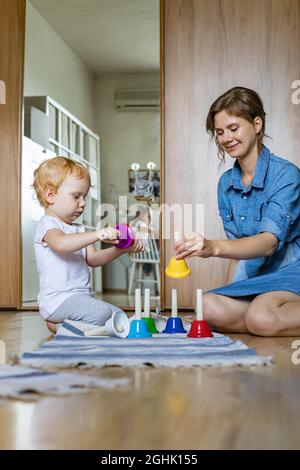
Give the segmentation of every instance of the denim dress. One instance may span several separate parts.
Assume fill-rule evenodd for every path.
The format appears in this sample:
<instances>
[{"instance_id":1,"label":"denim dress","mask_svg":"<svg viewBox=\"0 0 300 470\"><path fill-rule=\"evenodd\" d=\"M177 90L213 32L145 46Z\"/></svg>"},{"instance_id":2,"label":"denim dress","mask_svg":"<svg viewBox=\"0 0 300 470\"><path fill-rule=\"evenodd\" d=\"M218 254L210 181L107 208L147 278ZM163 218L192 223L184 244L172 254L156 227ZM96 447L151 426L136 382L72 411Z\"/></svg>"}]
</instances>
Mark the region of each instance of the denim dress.
<instances>
[{"instance_id":1,"label":"denim dress","mask_svg":"<svg viewBox=\"0 0 300 470\"><path fill-rule=\"evenodd\" d=\"M271 153L267 147L263 146L257 161L253 181L249 186L245 187L242 182L240 166L237 159L232 169L227 171L221 176L218 186L218 201L219 211L227 238L231 240L252 236L265 232L273 233L278 241L277 249L272 255L239 261L231 284L208 291L210 292L232 297L254 296L260 294L273 291L289 291L300 295L300 171L294 164Z\"/></svg>"}]
</instances>

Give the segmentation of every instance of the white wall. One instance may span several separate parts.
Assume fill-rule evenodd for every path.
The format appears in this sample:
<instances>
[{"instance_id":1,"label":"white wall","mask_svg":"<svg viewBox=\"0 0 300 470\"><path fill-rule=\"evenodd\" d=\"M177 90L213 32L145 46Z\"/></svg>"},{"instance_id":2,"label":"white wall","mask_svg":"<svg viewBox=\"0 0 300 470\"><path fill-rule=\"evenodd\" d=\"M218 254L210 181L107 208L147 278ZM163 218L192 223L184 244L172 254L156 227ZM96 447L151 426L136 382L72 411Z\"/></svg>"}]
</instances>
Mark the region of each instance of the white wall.
<instances>
[{"instance_id":1,"label":"white wall","mask_svg":"<svg viewBox=\"0 0 300 470\"><path fill-rule=\"evenodd\" d=\"M100 135L101 173L101 185L102 203L117 204L119 195L128 195L129 203L136 203L135 198L129 196L128 187L128 171L134 161L140 163L141 169L146 167L147 161L154 161L160 168L160 116L159 111L144 112L140 111L119 112L114 109L114 91L118 88L160 88L160 73L143 75L122 75L102 77L95 82L96 132ZM122 261L118 259L103 268L104 276L103 281L105 289L126 289L126 271L124 265L129 262L128 256L122 255Z\"/></svg>"},{"instance_id":2,"label":"white wall","mask_svg":"<svg viewBox=\"0 0 300 470\"><path fill-rule=\"evenodd\" d=\"M114 109L114 91L118 88L159 88L160 84L159 72L158 74L132 75L122 75L102 77L95 81L96 131L101 137L101 167L102 201L108 203L117 203L119 195L128 195L128 171L134 161L140 163L141 169L146 167L148 161L156 162L158 169L160 162L160 118L159 111L131 111L121 112Z\"/></svg>"},{"instance_id":3,"label":"white wall","mask_svg":"<svg viewBox=\"0 0 300 470\"><path fill-rule=\"evenodd\" d=\"M87 67L74 53L54 30L27 0L26 7L25 57L24 96L43 95L47 95L51 97L63 106L94 131L93 86L94 82L92 74Z\"/></svg>"}]
</instances>

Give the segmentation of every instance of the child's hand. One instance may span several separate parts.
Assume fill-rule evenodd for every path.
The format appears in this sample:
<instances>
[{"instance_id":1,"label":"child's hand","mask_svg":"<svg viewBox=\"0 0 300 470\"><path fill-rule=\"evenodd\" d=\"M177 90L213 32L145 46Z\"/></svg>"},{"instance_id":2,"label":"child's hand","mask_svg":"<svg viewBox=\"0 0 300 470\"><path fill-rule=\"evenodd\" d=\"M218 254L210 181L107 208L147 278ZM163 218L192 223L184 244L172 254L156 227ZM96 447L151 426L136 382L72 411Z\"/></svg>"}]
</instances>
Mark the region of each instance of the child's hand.
<instances>
[{"instance_id":1,"label":"child's hand","mask_svg":"<svg viewBox=\"0 0 300 470\"><path fill-rule=\"evenodd\" d=\"M137 253L143 251L144 251L144 246L143 241L137 238L134 243L130 248L124 250L124 251L129 252Z\"/></svg>"},{"instance_id":2,"label":"child's hand","mask_svg":"<svg viewBox=\"0 0 300 470\"><path fill-rule=\"evenodd\" d=\"M96 229L96 231L98 238L101 242L114 244L116 245L119 243L120 231L117 230L111 227L107 227L103 229Z\"/></svg>"}]
</instances>

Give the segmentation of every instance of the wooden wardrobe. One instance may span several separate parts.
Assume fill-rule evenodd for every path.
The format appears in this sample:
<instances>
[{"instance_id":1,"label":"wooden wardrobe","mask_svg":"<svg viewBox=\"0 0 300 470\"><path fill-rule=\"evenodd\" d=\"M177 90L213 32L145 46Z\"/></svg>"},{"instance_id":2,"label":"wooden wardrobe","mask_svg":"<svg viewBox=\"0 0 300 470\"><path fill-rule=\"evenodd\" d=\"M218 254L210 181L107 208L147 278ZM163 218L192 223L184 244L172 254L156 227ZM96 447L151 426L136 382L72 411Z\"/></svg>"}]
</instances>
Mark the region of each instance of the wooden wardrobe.
<instances>
[{"instance_id":1,"label":"wooden wardrobe","mask_svg":"<svg viewBox=\"0 0 300 470\"><path fill-rule=\"evenodd\" d=\"M0 0L0 79L5 83L6 93L6 104L0 104L0 308L17 308L21 306L21 277L22 269L21 262L22 258L21 253L21 202L20 198L21 188L21 152L22 118L23 86L25 19L25 0Z\"/></svg>"},{"instance_id":2,"label":"wooden wardrobe","mask_svg":"<svg viewBox=\"0 0 300 470\"><path fill-rule=\"evenodd\" d=\"M265 141L273 152L300 165L300 105L292 104L293 82L300 79L300 0L164 0L162 4L163 102L163 153L162 157L164 180L163 184L164 202L170 204L204 204L205 218L205 236L214 240L224 236L217 208L216 192L218 179L226 167L219 168L215 143L211 142L205 130L206 115L212 102L222 93L234 86L245 86L256 90L262 97L267 114L267 133L271 138ZM164 279L165 305L170 306L171 287L176 287L178 291L178 306L191 307L195 305L195 288L207 290L221 285L225 279L228 261L214 258L206 259L191 258L188 262L191 269L191 276L183 280ZM173 252L173 241L166 241L162 260L167 263Z\"/></svg>"}]
</instances>

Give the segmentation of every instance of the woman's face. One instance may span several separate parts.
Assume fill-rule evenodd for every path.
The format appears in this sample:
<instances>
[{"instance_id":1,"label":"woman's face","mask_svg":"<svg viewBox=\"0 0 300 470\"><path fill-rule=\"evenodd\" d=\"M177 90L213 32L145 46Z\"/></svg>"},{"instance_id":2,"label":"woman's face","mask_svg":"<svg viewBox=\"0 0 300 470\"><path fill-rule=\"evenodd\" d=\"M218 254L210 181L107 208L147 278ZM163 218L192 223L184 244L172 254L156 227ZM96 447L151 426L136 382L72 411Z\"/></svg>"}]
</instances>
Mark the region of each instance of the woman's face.
<instances>
[{"instance_id":1,"label":"woman's face","mask_svg":"<svg viewBox=\"0 0 300 470\"><path fill-rule=\"evenodd\" d=\"M227 113L227 111L223 110L216 114L214 119L215 129L218 144L227 154L234 158L242 158L250 154L253 149L257 149L257 135L261 129L262 121L259 117L255 118L253 124L244 118L235 116Z\"/></svg>"}]
</instances>

